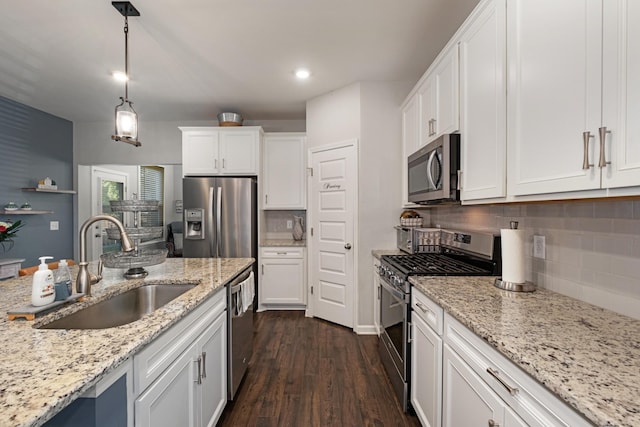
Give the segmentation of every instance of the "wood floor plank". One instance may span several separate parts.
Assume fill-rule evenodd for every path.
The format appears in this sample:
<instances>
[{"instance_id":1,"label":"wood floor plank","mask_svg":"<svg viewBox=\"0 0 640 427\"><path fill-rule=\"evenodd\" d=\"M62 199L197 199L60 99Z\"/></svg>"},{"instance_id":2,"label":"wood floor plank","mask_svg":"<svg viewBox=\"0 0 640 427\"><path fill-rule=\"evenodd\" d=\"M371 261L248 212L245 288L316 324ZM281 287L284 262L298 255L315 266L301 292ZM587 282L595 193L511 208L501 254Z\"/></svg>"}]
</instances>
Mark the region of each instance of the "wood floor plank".
<instances>
[{"instance_id":1,"label":"wood floor plank","mask_svg":"<svg viewBox=\"0 0 640 427\"><path fill-rule=\"evenodd\" d=\"M315 427L335 426L414 427L420 425L416 417L403 413L378 356L377 336L359 336L348 329L325 321L305 317L302 311L269 311L255 314L254 352L245 378L233 402L229 402L218 424L221 427L241 426L274 427L286 426Z\"/></svg>"}]
</instances>

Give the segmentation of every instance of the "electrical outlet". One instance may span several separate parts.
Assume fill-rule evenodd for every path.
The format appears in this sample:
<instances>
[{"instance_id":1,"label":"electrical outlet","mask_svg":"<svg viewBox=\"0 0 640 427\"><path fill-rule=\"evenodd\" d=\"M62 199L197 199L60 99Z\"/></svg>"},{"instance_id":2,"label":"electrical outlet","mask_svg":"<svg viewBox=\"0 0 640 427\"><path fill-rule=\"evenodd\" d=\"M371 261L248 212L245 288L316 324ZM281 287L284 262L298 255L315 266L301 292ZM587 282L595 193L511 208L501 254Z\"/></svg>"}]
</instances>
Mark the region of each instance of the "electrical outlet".
<instances>
[{"instance_id":1,"label":"electrical outlet","mask_svg":"<svg viewBox=\"0 0 640 427\"><path fill-rule=\"evenodd\" d=\"M50 231L55 231L59 230L59 221L50 221Z\"/></svg>"},{"instance_id":2,"label":"electrical outlet","mask_svg":"<svg viewBox=\"0 0 640 427\"><path fill-rule=\"evenodd\" d=\"M536 258L545 259L546 255L546 253L545 236L535 235L533 237L533 257Z\"/></svg>"},{"instance_id":3,"label":"electrical outlet","mask_svg":"<svg viewBox=\"0 0 640 427\"><path fill-rule=\"evenodd\" d=\"M289 229L289 230L293 228L293 221L291 220L287 220L287 229Z\"/></svg>"}]
</instances>

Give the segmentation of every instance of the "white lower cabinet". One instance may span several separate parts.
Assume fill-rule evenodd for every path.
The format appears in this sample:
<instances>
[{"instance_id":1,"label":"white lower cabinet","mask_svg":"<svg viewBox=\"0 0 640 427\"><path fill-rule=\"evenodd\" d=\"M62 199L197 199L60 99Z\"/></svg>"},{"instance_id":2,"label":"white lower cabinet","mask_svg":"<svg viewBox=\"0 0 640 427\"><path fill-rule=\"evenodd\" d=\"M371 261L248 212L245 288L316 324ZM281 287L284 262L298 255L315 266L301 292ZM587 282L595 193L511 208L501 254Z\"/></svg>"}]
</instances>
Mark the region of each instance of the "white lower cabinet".
<instances>
[{"instance_id":1,"label":"white lower cabinet","mask_svg":"<svg viewBox=\"0 0 640 427\"><path fill-rule=\"evenodd\" d=\"M449 346L445 344L444 349L443 398L443 426L452 427L477 425L478 426L527 426L521 419L510 411L509 418L510 425L505 423L505 412L508 408L496 393L480 378L474 372Z\"/></svg>"},{"instance_id":2,"label":"white lower cabinet","mask_svg":"<svg viewBox=\"0 0 640 427\"><path fill-rule=\"evenodd\" d=\"M260 309L303 309L306 305L305 269L305 251L303 247L266 247L261 249L260 258L260 278L259 301Z\"/></svg>"},{"instance_id":3,"label":"white lower cabinet","mask_svg":"<svg viewBox=\"0 0 640 427\"><path fill-rule=\"evenodd\" d=\"M412 335L411 353L412 359L411 382L411 403L419 420L423 426L433 427L441 425L441 406L442 400L441 396L442 374L442 339L428 325L414 310L412 314Z\"/></svg>"},{"instance_id":4,"label":"white lower cabinet","mask_svg":"<svg viewBox=\"0 0 640 427\"><path fill-rule=\"evenodd\" d=\"M373 303L374 323L374 327L376 335L380 336L381 331L380 314L380 308L381 288L379 274L380 261L377 257L373 257L373 282L374 296Z\"/></svg>"},{"instance_id":5,"label":"white lower cabinet","mask_svg":"<svg viewBox=\"0 0 640 427\"><path fill-rule=\"evenodd\" d=\"M492 426L534 426L539 427L558 426L576 427L592 425L547 389L532 378L512 362L448 314L445 314L444 343L443 404L443 426L485 425Z\"/></svg>"},{"instance_id":6,"label":"white lower cabinet","mask_svg":"<svg viewBox=\"0 0 640 427\"><path fill-rule=\"evenodd\" d=\"M164 427L177 426L210 427L216 424L227 402L227 330L226 291L222 289L208 301L162 335L134 357L134 388L136 399L134 405L135 426Z\"/></svg>"}]
</instances>

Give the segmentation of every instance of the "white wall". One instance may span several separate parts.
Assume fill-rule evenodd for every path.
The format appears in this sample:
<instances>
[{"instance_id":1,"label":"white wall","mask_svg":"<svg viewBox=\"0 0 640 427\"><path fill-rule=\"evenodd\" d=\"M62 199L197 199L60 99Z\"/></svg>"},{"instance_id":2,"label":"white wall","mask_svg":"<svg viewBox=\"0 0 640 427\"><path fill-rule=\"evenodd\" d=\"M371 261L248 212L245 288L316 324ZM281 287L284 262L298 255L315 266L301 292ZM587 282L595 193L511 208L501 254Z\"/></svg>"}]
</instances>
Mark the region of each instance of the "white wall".
<instances>
[{"instance_id":1,"label":"white wall","mask_svg":"<svg viewBox=\"0 0 640 427\"><path fill-rule=\"evenodd\" d=\"M401 205L400 187L401 161L400 143L401 127L399 110L401 102L412 87L411 83L385 82L363 82L354 84L318 97L307 102L307 140L309 148L330 144L356 138L359 142L358 162L359 166L359 193L357 226L358 230L357 255L356 261L358 274L358 307L356 332L373 333L374 296L371 249L392 248L395 243L395 235L391 225L397 223L400 211L397 207Z\"/></svg>"}]
</instances>

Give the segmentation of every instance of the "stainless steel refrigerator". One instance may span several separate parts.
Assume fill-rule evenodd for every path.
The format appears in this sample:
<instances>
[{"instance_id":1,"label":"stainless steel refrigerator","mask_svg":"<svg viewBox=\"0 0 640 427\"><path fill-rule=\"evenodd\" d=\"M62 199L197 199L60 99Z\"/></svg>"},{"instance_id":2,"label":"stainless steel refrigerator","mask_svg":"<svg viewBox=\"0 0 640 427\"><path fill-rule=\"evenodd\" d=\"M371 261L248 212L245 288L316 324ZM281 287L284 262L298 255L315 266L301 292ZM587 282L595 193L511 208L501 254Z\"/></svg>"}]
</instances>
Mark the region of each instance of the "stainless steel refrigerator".
<instances>
[{"instance_id":1,"label":"stainless steel refrigerator","mask_svg":"<svg viewBox=\"0 0 640 427\"><path fill-rule=\"evenodd\" d=\"M257 258L258 243L257 238L257 179L253 177L185 177L183 181L184 226L183 231L183 256L195 258ZM255 303L243 304L242 310L237 310L238 293L235 289L239 286L233 286L241 277L244 281L249 273L245 270L227 288L228 308L228 398L232 401L252 355L253 341L253 309ZM257 295L257 263L253 263L254 289L253 295Z\"/></svg>"}]
</instances>

